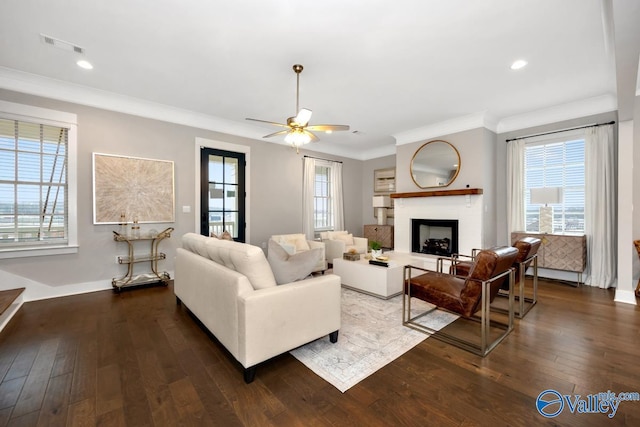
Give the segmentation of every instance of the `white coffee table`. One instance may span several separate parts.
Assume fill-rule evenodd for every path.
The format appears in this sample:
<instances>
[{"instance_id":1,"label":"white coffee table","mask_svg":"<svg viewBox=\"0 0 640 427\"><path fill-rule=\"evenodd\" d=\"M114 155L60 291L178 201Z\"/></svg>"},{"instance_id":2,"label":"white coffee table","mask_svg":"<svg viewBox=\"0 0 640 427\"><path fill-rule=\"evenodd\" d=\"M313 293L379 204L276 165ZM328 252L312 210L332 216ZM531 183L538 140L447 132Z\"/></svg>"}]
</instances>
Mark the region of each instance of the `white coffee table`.
<instances>
[{"instance_id":1,"label":"white coffee table","mask_svg":"<svg viewBox=\"0 0 640 427\"><path fill-rule=\"evenodd\" d=\"M341 277L341 282L344 287L385 299L391 298L402 293L403 283L404 266L409 265L436 270L436 258L417 256L401 253L391 252L384 254L389 257L389 267L373 265L361 255L361 261L349 261L339 258L333 259L333 273ZM412 270L412 276L423 274L421 270Z\"/></svg>"}]
</instances>

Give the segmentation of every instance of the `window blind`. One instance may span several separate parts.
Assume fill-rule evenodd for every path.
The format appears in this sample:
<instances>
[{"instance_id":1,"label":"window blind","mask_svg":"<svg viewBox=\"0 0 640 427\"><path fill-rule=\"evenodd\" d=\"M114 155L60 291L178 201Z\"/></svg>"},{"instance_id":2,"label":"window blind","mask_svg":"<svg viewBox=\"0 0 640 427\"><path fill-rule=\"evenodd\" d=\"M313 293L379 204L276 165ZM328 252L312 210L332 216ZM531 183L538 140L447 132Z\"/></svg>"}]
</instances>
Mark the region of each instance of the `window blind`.
<instances>
[{"instance_id":1,"label":"window blind","mask_svg":"<svg viewBox=\"0 0 640 427\"><path fill-rule=\"evenodd\" d=\"M585 189L585 146L584 137L565 141L545 143L536 143L528 145L525 149L525 194L526 232L537 232L539 223L539 211L540 205L531 203L531 188L550 187L561 187L563 191L563 199L561 203L549 205L554 208L553 233L584 233Z\"/></svg>"},{"instance_id":2,"label":"window blind","mask_svg":"<svg viewBox=\"0 0 640 427\"><path fill-rule=\"evenodd\" d=\"M16 120L0 119L0 245L6 245L64 243L68 242L68 192L67 179L68 147L68 128Z\"/></svg>"}]
</instances>

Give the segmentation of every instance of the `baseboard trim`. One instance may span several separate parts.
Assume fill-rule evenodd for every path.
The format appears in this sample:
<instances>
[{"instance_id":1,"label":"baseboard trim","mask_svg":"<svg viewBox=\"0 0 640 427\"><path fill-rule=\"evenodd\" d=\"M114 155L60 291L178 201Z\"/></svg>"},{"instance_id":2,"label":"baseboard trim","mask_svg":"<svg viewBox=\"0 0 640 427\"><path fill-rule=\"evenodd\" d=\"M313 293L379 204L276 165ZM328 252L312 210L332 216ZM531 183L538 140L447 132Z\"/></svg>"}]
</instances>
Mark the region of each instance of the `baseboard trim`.
<instances>
[{"instance_id":1,"label":"baseboard trim","mask_svg":"<svg viewBox=\"0 0 640 427\"><path fill-rule=\"evenodd\" d=\"M637 305L637 300L634 291L632 291L616 289L614 301L617 302L625 303L635 305Z\"/></svg>"}]
</instances>

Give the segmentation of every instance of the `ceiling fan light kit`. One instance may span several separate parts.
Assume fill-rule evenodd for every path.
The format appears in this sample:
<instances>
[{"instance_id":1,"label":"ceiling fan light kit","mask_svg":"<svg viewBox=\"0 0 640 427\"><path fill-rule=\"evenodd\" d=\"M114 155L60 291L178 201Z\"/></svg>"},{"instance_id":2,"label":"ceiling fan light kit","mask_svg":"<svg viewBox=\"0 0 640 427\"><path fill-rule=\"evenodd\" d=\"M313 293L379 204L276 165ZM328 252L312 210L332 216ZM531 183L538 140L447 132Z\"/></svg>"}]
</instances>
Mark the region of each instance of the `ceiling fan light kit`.
<instances>
[{"instance_id":1,"label":"ceiling fan light kit","mask_svg":"<svg viewBox=\"0 0 640 427\"><path fill-rule=\"evenodd\" d=\"M247 120L262 122L281 127L289 128L287 130L283 130L263 136L263 138L268 138L280 135L285 135L284 140L295 148L297 153L299 153L299 147L308 143L313 142L318 140L317 136L310 131L323 131L329 135L333 131L344 131L349 130L349 125L308 125L313 111L305 108L299 109L299 77L304 67L299 64L292 65L297 78L296 87L296 116L288 118L286 124L257 119L247 118Z\"/></svg>"}]
</instances>

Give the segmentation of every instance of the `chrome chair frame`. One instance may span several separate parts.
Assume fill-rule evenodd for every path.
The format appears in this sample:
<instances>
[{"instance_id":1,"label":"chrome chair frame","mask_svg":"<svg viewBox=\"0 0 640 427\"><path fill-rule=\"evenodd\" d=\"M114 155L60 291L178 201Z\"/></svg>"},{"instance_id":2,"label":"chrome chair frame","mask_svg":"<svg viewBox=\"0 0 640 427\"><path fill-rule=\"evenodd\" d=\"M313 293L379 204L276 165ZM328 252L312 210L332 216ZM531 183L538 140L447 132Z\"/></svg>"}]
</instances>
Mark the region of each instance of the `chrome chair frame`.
<instances>
[{"instance_id":1,"label":"chrome chair frame","mask_svg":"<svg viewBox=\"0 0 640 427\"><path fill-rule=\"evenodd\" d=\"M537 254L535 254L519 264L519 285L518 294L516 298L518 302L515 314L521 320L533 307L537 302L538 278L538 258ZM525 297L525 289L526 265L531 262L530 266L533 270L533 297ZM499 291L498 296L506 297L505 292ZM499 308L494 308L494 310L499 311L506 312L507 310Z\"/></svg>"},{"instance_id":2,"label":"chrome chair frame","mask_svg":"<svg viewBox=\"0 0 640 427\"><path fill-rule=\"evenodd\" d=\"M515 277L514 269L512 268L481 283L482 287L480 317L467 318L462 316L460 318L480 323L480 344L465 340L448 333L432 329L414 321L438 309L460 315L444 308L437 307L430 309L415 316L411 317L411 289L410 282L412 269L428 272L433 271L419 267L408 265L404 267L403 300L402 308L403 312L403 325L430 335L434 338L453 345L483 357L490 353L514 328L514 305L515 298L512 285ZM509 300L508 321L507 325L490 319L491 310L489 296L491 283L505 275L509 275ZM492 326L505 331L494 340L489 342Z\"/></svg>"}]
</instances>

